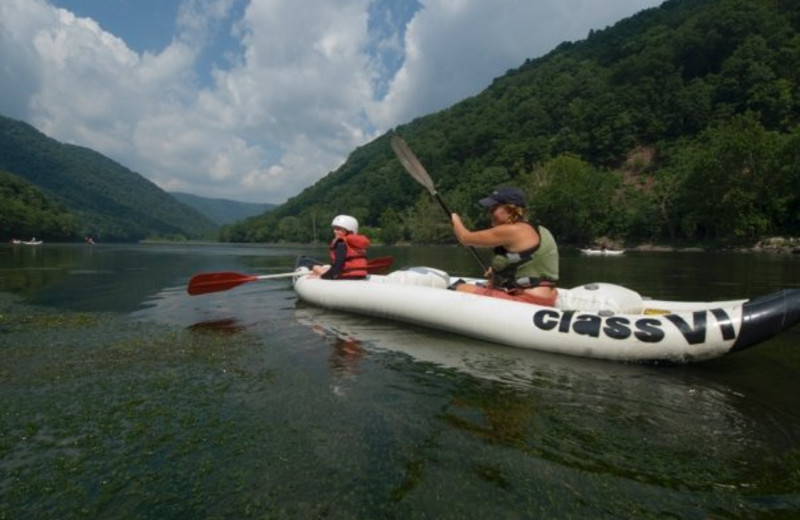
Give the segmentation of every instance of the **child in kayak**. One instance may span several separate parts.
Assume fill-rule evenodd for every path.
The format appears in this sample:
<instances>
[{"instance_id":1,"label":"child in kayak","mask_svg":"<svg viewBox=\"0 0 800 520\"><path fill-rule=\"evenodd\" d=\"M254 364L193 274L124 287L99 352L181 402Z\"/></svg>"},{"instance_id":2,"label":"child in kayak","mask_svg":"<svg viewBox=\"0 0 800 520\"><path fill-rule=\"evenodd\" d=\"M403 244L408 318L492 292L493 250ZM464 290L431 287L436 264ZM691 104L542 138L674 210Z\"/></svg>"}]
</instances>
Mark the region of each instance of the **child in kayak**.
<instances>
[{"instance_id":1,"label":"child in kayak","mask_svg":"<svg viewBox=\"0 0 800 520\"><path fill-rule=\"evenodd\" d=\"M337 215L332 222L334 237L329 247L331 260L331 265L314 265L311 273L324 279L364 279L368 275L366 250L371 243L367 237L358 233L359 222L353 217L348 215Z\"/></svg>"}]
</instances>

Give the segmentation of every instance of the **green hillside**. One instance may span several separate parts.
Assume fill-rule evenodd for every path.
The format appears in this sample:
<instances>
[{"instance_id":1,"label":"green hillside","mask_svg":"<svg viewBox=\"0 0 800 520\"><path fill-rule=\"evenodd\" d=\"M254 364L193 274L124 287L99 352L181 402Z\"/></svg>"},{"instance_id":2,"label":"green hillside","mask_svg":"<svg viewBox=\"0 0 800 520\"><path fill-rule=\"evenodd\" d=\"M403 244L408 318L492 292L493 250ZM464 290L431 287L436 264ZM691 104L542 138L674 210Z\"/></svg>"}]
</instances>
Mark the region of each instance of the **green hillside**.
<instances>
[{"instance_id":1,"label":"green hillside","mask_svg":"<svg viewBox=\"0 0 800 520\"><path fill-rule=\"evenodd\" d=\"M9 173L0 171L0 240L5 242L14 239L28 240L34 237L44 237L57 240L70 240L78 234L77 219L59 203L32 184L19 177Z\"/></svg>"},{"instance_id":2,"label":"green hillside","mask_svg":"<svg viewBox=\"0 0 800 520\"><path fill-rule=\"evenodd\" d=\"M417 119L393 130L404 137L433 177L445 201L475 226L488 223L476 201L496 185L514 183L527 191L536 218L549 226L562 243L586 243L604 235L624 242L667 241L731 243L751 241L770 234L800 234L800 50L800 3L793 0L672 0L589 35L585 41L562 44L547 55L527 62L493 81L486 90L443 111ZM232 241L310 241L314 222L324 221L343 211L359 217L367 232L386 241L452 242L449 224L427 193L406 174L389 147L389 133L353 152L344 165L275 210L223 229L223 238Z\"/></svg>"},{"instance_id":3,"label":"green hillside","mask_svg":"<svg viewBox=\"0 0 800 520\"><path fill-rule=\"evenodd\" d=\"M261 214L275 207L275 204L261 203L248 203L218 198L208 198L186 193L176 192L170 192L171 195L181 202L195 209L219 225L230 224L249 217Z\"/></svg>"},{"instance_id":4,"label":"green hillside","mask_svg":"<svg viewBox=\"0 0 800 520\"><path fill-rule=\"evenodd\" d=\"M76 219L74 239L89 235L107 241L134 241L150 237L185 238L212 237L217 227L212 221L195 210L179 202L142 176L90 149L61 143L44 135L26 123L0 116L0 170L12 173L35 186L61 205ZM63 239L63 236L49 236L44 228L39 234L42 238Z\"/></svg>"}]
</instances>

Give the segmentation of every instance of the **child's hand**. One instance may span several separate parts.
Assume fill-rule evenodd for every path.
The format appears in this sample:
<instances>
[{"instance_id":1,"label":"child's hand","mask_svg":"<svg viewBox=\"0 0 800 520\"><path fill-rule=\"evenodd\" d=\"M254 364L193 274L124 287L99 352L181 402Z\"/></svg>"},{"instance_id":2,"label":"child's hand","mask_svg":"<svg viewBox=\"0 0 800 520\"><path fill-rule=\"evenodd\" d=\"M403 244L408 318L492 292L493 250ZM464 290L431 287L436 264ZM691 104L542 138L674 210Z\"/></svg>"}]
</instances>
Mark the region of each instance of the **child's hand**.
<instances>
[{"instance_id":1,"label":"child's hand","mask_svg":"<svg viewBox=\"0 0 800 520\"><path fill-rule=\"evenodd\" d=\"M322 275L329 270L331 266L329 265L315 265L314 267L313 265L311 276L316 276L318 277Z\"/></svg>"}]
</instances>

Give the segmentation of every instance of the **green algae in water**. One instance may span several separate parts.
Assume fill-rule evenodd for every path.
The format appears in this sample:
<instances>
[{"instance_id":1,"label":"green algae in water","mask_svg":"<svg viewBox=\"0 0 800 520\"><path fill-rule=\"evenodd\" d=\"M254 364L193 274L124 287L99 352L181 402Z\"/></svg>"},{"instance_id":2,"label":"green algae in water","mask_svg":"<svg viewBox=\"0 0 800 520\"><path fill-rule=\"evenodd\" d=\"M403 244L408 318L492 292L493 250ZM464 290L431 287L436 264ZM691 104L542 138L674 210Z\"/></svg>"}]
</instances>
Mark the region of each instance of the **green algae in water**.
<instances>
[{"instance_id":1,"label":"green algae in water","mask_svg":"<svg viewBox=\"0 0 800 520\"><path fill-rule=\"evenodd\" d=\"M129 323L112 314L56 313L6 303L2 310L0 354L3 358L0 451L0 497L0 518L62 518L82 516L170 516L169 511L204 514L210 494L208 475L243 453L242 432L237 429L236 415L226 403L227 392L235 381L249 375L248 366L239 366L242 349L252 345L252 338L198 333L149 324ZM225 482L212 478L213 488L225 487Z\"/></svg>"},{"instance_id":2,"label":"green algae in water","mask_svg":"<svg viewBox=\"0 0 800 520\"><path fill-rule=\"evenodd\" d=\"M393 517L482 518L498 516L600 518L681 518L781 516L798 510L796 486L800 461L795 450L779 461L773 446L748 435L761 432L751 417L735 408L740 396L717 394L712 387L696 397L677 382L678 371L638 384L633 379L618 383L600 373L537 370L533 383L518 389L392 354L362 356L357 377L326 365L334 339L310 340L311 331L280 331L281 316L266 331L239 329L232 322L182 329L148 323L132 323L110 313L57 313L16 305L0 307L0 390L0 518L380 518ZM269 344L273 331L281 343Z\"/></svg>"}]
</instances>

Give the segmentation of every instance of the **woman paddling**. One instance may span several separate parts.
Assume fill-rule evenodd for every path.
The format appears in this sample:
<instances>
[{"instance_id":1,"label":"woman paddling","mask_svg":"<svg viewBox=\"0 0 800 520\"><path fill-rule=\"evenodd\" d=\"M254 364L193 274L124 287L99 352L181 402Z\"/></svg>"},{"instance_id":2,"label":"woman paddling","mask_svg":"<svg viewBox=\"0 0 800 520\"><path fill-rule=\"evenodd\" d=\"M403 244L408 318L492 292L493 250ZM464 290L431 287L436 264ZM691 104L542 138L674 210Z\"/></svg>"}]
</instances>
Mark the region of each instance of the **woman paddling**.
<instances>
[{"instance_id":1,"label":"woman paddling","mask_svg":"<svg viewBox=\"0 0 800 520\"><path fill-rule=\"evenodd\" d=\"M492 225L489 229L471 231L466 228L458 214L452 213L452 223L458 240L462 245L495 248L491 266L485 274L489 282L484 287L457 282L450 288L460 291L554 307L557 297L557 283L559 275L559 261L557 244L551 233L543 226L531 224L526 220L524 195L520 189L513 187L504 187L496 190L488 197L481 199L479 203L490 210Z\"/></svg>"}]
</instances>

